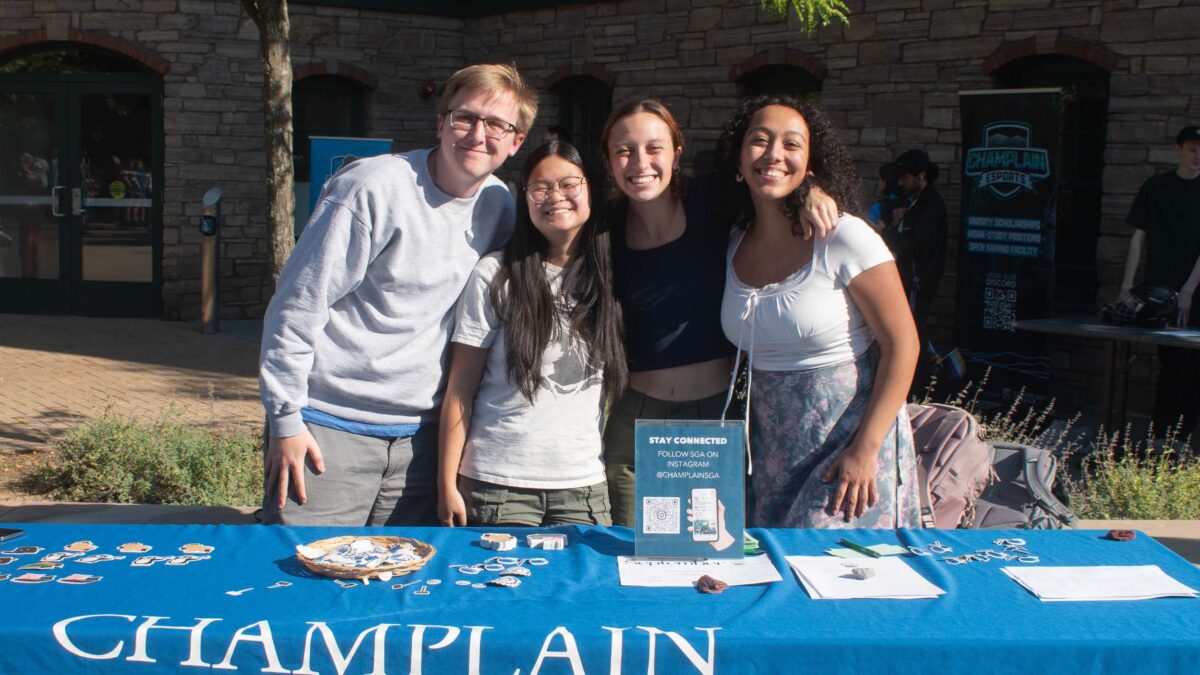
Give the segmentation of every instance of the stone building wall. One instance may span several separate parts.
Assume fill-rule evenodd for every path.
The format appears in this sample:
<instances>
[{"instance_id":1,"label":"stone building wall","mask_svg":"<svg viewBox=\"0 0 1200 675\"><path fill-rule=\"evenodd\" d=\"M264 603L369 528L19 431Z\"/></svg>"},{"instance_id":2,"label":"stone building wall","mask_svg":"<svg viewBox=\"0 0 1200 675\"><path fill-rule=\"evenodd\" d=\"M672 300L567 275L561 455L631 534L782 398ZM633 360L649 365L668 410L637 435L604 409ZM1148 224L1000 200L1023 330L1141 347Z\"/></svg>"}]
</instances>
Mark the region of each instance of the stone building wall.
<instances>
[{"instance_id":1,"label":"stone building wall","mask_svg":"<svg viewBox=\"0 0 1200 675\"><path fill-rule=\"evenodd\" d=\"M1011 60L1037 54L1057 54L1084 59L1111 71L1103 203L1097 254L1101 302L1114 294L1122 274L1129 232L1123 219L1143 179L1174 167L1173 136L1182 125L1200 120L1200 5L1178 0L852 0L850 26L835 25L806 36L792 21L764 15L753 2L738 0L629 0L520 12L467 20L467 61L511 59L532 79L549 85L563 75L599 70L612 75L614 105L647 95L665 100L679 119L690 144L684 162L700 150L711 149L741 92L733 77L759 65L791 63L821 77L821 105L838 123L864 177L873 177L878 166L909 147L923 147L941 168L940 188L949 208L950 258L931 320L932 335L942 344L953 344L961 162L958 91L998 88L993 71ZM1049 391L1066 409L1077 410L1103 388L1104 354L1097 341L1052 338L1053 379ZM1154 351L1134 349L1129 397L1131 411L1147 411L1153 398ZM549 96L539 123L550 124L555 118L554 96ZM864 182L864 198L873 190L873 180Z\"/></svg>"},{"instance_id":2,"label":"stone building wall","mask_svg":"<svg viewBox=\"0 0 1200 675\"><path fill-rule=\"evenodd\" d=\"M470 62L511 61L544 90L566 75L593 74L613 85L613 104L649 95L666 101L680 119L688 139L685 162L711 147L742 92L735 78L761 65L791 64L821 80L821 103L839 125L864 177L905 148L922 146L942 168L941 189L950 209L950 256L958 247L960 147L958 91L995 88L994 70L1013 59L1038 53L1080 57L1111 71L1102 219L1097 254L1102 298L1112 295L1120 279L1129 231L1122 219L1143 179L1173 166L1172 135L1183 124L1200 120L1200 6L1190 0L851 0L851 23L804 35L792 20L764 15L753 0L626 0L578 4L464 19L292 4L293 61L298 76L337 72L369 85L367 136L395 138L402 149L431 144L436 98L416 95L422 79L442 84L456 68ZM152 62L163 73L165 130L163 293L166 318L195 318L199 307L199 237L195 224L204 190L218 184L225 192L222 317L260 317L267 299L261 72L256 29L234 0L5 0L0 3L0 49L33 42L81 39ZM1054 392L1075 402L1100 389L1104 363L1096 342L1053 339ZM931 323L935 339L952 344L956 264L950 259ZM1153 352L1140 349L1132 367L1131 406L1151 400ZM556 97L547 91L530 147L558 117ZM519 167L523 152L502 173L511 178Z\"/></svg>"}]
</instances>

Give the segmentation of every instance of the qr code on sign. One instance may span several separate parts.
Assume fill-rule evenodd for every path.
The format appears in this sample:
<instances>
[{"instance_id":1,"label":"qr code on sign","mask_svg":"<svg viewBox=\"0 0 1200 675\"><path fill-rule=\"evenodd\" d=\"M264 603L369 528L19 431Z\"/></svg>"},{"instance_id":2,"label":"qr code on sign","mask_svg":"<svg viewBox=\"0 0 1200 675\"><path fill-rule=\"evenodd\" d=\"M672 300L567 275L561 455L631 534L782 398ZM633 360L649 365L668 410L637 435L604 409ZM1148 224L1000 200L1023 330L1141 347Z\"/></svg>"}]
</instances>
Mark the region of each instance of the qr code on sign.
<instances>
[{"instance_id":1,"label":"qr code on sign","mask_svg":"<svg viewBox=\"0 0 1200 675\"><path fill-rule=\"evenodd\" d=\"M680 530L680 499L676 497L643 497L643 533L654 534L678 534Z\"/></svg>"}]
</instances>

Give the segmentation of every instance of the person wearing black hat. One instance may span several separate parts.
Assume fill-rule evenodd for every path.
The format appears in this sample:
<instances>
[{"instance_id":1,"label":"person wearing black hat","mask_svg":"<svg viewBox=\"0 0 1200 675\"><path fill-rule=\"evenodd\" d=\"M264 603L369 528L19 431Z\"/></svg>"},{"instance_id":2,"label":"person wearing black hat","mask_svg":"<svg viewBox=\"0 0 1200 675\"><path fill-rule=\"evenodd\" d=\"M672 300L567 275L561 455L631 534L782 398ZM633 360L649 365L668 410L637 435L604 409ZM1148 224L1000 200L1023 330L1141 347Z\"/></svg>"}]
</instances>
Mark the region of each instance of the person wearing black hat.
<instances>
[{"instance_id":1,"label":"person wearing black hat","mask_svg":"<svg viewBox=\"0 0 1200 675\"><path fill-rule=\"evenodd\" d=\"M918 389L926 386L931 372L930 352L931 344L928 337L927 324L930 309L944 271L946 251L946 212L944 200L934 185L940 171L923 150L912 149L901 154L894 163L899 169L897 184L908 206L896 209L894 223L884 237L892 248L917 326L922 347L922 357L913 386Z\"/></svg>"},{"instance_id":2,"label":"person wearing black hat","mask_svg":"<svg viewBox=\"0 0 1200 675\"><path fill-rule=\"evenodd\" d=\"M1130 294L1143 249L1147 251L1143 283L1169 287L1178 293L1180 308L1179 327L1200 327L1200 307L1195 305L1195 293L1200 281L1200 126L1188 125L1178 133L1175 140L1178 163L1176 170L1152 176L1141 186L1126 220L1134 229L1130 241L1124 275L1118 300L1125 300ZM1195 429L1200 416L1200 352L1183 348L1159 347L1160 370L1158 379L1153 420L1157 437L1165 435L1167 428L1183 422L1179 435L1183 436Z\"/></svg>"}]
</instances>

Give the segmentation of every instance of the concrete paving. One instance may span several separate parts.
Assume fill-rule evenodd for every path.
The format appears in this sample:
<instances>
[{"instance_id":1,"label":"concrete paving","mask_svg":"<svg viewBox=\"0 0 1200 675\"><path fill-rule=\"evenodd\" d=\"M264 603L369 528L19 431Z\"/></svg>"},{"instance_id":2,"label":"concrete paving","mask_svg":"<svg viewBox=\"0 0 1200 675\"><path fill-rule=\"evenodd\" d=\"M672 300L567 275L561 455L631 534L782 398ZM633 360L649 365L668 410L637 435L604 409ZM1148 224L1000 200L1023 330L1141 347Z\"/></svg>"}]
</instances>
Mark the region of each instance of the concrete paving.
<instances>
[{"instance_id":1,"label":"concrete paving","mask_svg":"<svg viewBox=\"0 0 1200 675\"><path fill-rule=\"evenodd\" d=\"M0 501L26 499L12 482L30 469L63 434L87 421L108 413L154 420L164 416L198 425L252 429L261 425L263 416L257 390L258 341L252 326L233 324L234 334L203 335L196 324L142 319L108 319L56 316L0 315Z\"/></svg>"}]
</instances>

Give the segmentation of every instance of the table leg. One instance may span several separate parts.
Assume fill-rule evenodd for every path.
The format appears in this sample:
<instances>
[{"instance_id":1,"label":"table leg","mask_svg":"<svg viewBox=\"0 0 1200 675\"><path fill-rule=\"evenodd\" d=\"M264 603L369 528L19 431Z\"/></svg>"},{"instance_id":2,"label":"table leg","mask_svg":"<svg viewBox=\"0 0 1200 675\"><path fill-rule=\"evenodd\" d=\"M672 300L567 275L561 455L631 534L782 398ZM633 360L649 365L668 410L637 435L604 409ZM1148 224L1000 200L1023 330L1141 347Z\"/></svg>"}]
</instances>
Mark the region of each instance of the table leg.
<instances>
[{"instance_id":1,"label":"table leg","mask_svg":"<svg viewBox=\"0 0 1200 675\"><path fill-rule=\"evenodd\" d=\"M1117 425L1117 429L1124 430L1126 423L1127 402L1129 375L1132 358L1130 344L1123 341L1116 343L1114 357L1116 362L1120 364L1120 371L1118 376L1119 382L1114 382L1116 399L1114 403L1114 416L1113 423Z\"/></svg>"}]
</instances>

